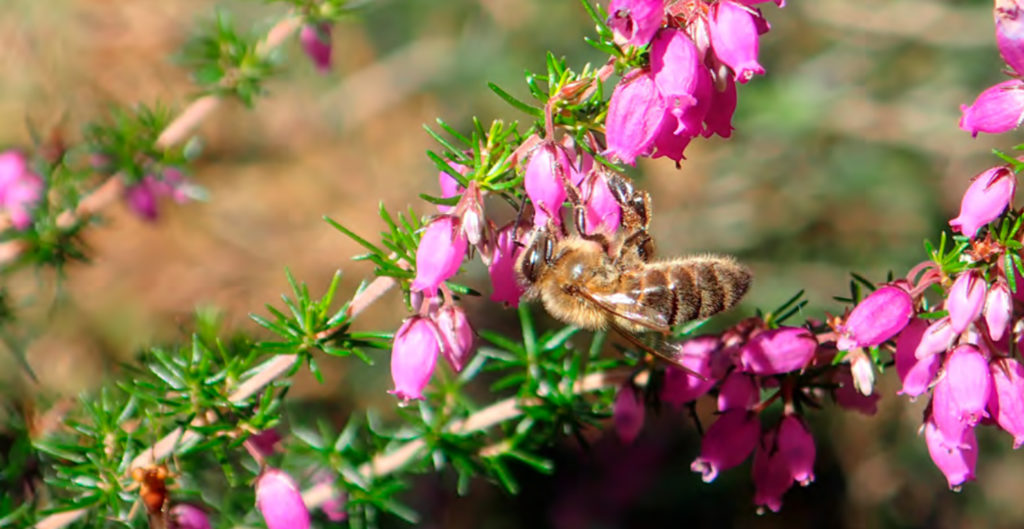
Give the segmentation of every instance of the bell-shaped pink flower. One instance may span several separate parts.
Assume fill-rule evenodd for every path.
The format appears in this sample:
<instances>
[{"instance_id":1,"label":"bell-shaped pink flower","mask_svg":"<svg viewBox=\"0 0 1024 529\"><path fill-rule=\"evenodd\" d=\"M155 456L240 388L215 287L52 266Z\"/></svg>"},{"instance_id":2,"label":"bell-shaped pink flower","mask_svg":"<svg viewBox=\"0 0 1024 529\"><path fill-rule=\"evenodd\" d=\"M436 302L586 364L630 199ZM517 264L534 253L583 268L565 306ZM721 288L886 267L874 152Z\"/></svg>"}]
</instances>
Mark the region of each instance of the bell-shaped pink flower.
<instances>
[{"instance_id":1,"label":"bell-shaped pink flower","mask_svg":"<svg viewBox=\"0 0 1024 529\"><path fill-rule=\"evenodd\" d=\"M312 61L320 73L327 73L331 67L332 46L331 41L331 25L325 22L314 25L308 24L302 27L299 37L303 50Z\"/></svg>"},{"instance_id":2,"label":"bell-shaped pink flower","mask_svg":"<svg viewBox=\"0 0 1024 529\"><path fill-rule=\"evenodd\" d=\"M1012 171L1007 166L999 166L987 170L975 177L963 196L959 215L950 221L950 227L970 238L974 238L980 228L998 218L1012 201L1015 191L1016 179Z\"/></svg>"},{"instance_id":3,"label":"bell-shaped pink flower","mask_svg":"<svg viewBox=\"0 0 1024 529\"><path fill-rule=\"evenodd\" d=\"M645 409L641 393L631 384L627 383L619 388L613 408L613 420L616 433L622 442L626 444L631 444L639 434L643 427L645 415Z\"/></svg>"},{"instance_id":4,"label":"bell-shaped pink flower","mask_svg":"<svg viewBox=\"0 0 1024 529\"><path fill-rule=\"evenodd\" d=\"M184 175L178 170L169 166L159 173L146 175L143 179L125 188L125 196L130 208L145 220L152 221L156 220L159 213L158 208L159 200L165 197L169 197L179 203L183 203L196 194L195 187L187 181Z\"/></svg>"},{"instance_id":5,"label":"bell-shaped pink flower","mask_svg":"<svg viewBox=\"0 0 1024 529\"><path fill-rule=\"evenodd\" d=\"M945 378L948 380L952 399L956 402L961 414L961 420L970 425L975 425L983 417L988 416L985 411L990 395L992 379L987 360L976 346L969 344L962 344L953 349L947 360Z\"/></svg>"},{"instance_id":6,"label":"bell-shaped pink flower","mask_svg":"<svg viewBox=\"0 0 1024 529\"><path fill-rule=\"evenodd\" d=\"M971 105L961 105L962 115L958 126L976 137L979 132L997 134L1009 131L1019 126L1024 116L1024 81L1013 79L994 85L983 91Z\"/></svg>"},{"instance_id":7,"label":"bell-shaped pink flower","mask_svg":"<svg viewBox=\"0 0 1024 529\"><path fill-rule=\"evenodd\" d=\"M168 529L211 529L211 525L207 513L202 509L190 503L175 503L170 509L168 513L167 525Z\"/></svg>"},{"instance_id":8,"label":"bell-shaped pink flower","mask_svg":"<svg viewBox=\"0 0 1024 529\"><path fill-rule=\"evenodd\" d=\"M904 289L889 285L878 289L864 299L852 310L842 328L841 334L836 346L841 350L849 350L855 347L869 347L879 345L893 337L905 327L913 314L913 303L909 294Z\"/></svg>"},{"instance_id":9,"label":"bell-shaped pink flower","mask_svg":"<svg viewBox=\"0 0 1024 529\"><path fill-rule=\"evenodd\" d=\"M666 115L661 128L655 138L654 144L655 150L651 158L657 158L666 157L676 162L678 166L681 160L685 159L685 150L691 142L694 137L686 132L675 134L676 125L676 118Z\"/></svg>"},{"instance_id":10,"label":"bell-shaped pink flower","mask_svg":"<svg viewBox=\"0 0 1024 529\"><path fill-rule=\"evenodd\" d=\"M945 307L949 314L951 328L954 334L961 334L975 320L981 315L986 295L986 284L978 271L974 270L968 270L959 275L950 289L945 303Z\"/></svg>"},{"instance_id":11,"label":"bell-shaped pink flower","mask_svg":"<svg viewBox=\"0 0 1024 529\"><path fill-rule=\"evenodd\" d=\"M32 211L42 196L43 188L43 182L41 178L30 170L26 159L19 151L10 150L0 153L0 211L5 212L14 227L20 230L27 228L32 223Z\"/></svg>"},{"instance_id":12,"label":"bell-shaped pink flower","mask_svg":"<svg viewBox=\"0 0 1024 529\"><path fill-rule=\"evenodd\" d=\"M916 358L921 359L934 355L947 350L951 346L954 338L959 334L954 332L948 316L935 321L929 325L922 335L918 343L914 353Z\"/></svg>"},{"instance_id":13,"label":"bell-shaped pink flower","mask_svg":"<svg viewBox=\"0 0 1024 529\"><path fill-rule=\"evenodd\" d=\"M585 209L584 229L587 234L598 233L612 234L617 230L621 221L621 208L609 189L605 172L598 172L591 178L585 180L583 186L584 203Z\"/></svg>"},{"instance_id":14,"label":"bell-shaped pink flower","mask_svg":"<svg viewBox=\"0 0 1024 529\"><path fill-rule=\"evenodd\" d=\"M764 433L755 450L752 467L752 479L755 487L754 502L760 509L766 507L773 512L778 512L781 508L783 495L791 488L794 481L785 455L781 450L776 449L777 433L773 430Z\"/></svg>"},{"instance_id":15,"label":"bell-shaped pink flower","mask_svg":"<svg viewBox=\"0 0 1024 529\"><path fill-rule=\"evenodd\" d=\"M261 474L256 483L256 505L263 517L268 529L308 529L310 525L310 518L308 510L303 501L300 490L294 480L286 473L278 469L268 468Z\"/></svg>"},{"instance_id":16,"label":"bell-shaped pink flower","mask_svg":"<svg viewBox=\"0 0 1024 529\"><path fill-rule=\"evenodd\" d=\"M490 300L503 303L516 308L524 291L517 278L515 264L523 248L516 242L515 225L510 225L498 231L494 251L488 266L488 270L492 286L492 293Z\"/></svg>"},{"instance_id":17,"label":"bell-shaped pink flower","mask_svg":"<svg viewBox=\"0 0 1024 529\"><path fill-rule=\"evenodd\" d=\"M434 316L434 321L442 339L442 353L454 371L460 372L472 356L475 337L475 333L464 310L458 305L449 305L440 308Z\"/></svg>"},{"instance_id":18,"label":"bell-shaped pink flower","mask_svg":"<svg viewBox=\"0 0 1024 529\"><path fill-rule=\"evenodd\" d=\"M410 288L423 292L428 295L433 295L442 283L456 274L466 254L468 247L466 237L462 234L453 218L448 216L441 216L432 221L426 228L420 241L416 256L416 275Z\"/></svg>"},{"instance_id":19,"label":"bell-shaped pink flower","mask_svg":"<svg viewBox=\"0 0 1024 529\"><path fill-rule=\"evenodd\" d=\"M788 413L780 423L776 442L778 451L783 456L792 479L805 486L814 481L813 467L816 455L815 444L810 432L799 417Z\"/></svg>"},{"instance_id":20,"label":"bell-shaped pink flower","mask_svg":"<svg viewBox=\"0 0 1024 529\"><path fill-rule=\"evenodd\" d=\"M650 72L645 70L634 70L624 76L615 89L610 99L605 123L607 147L606 154L617 158L626 164L635 165L635 161L638 156L646 156L651 152L656 137L660 130L668 109L667 103L662 97Z\"/></svg>"},{"instance_id":21,"label":"bell-shaped pink flower","mask_svg":"<svg viewBox=\"0 0 1024 529\"><path fill-rule=\"evenodd\" d=\"M814 336L806 328L784 327L765 331L756 335L742 347L739 361L744 371L760 375L773 375L797 370L805 366L813 357L818 344Z\"/></svg>"},{"instance_id":22,"label":"bell-shaped pink flower","mask_svg":"<svg viewBox=\"0 0 1024 529\"><path fill-rule=\"evenodd\" d=\"M438 176L441 193L441 198L449 198L454 197L462 193L464 189L454 177L445 171L440 171ZM461 175L466 175L470 169L464 165L450 160L448 161L449 166ZM453 206L438 205L438 210L442 213L447 213L453 209Z\"/></svg>"},{"instance_id":23,"label":"bell-shaped pink flower","mask_svg":"<svg viewBox=\"0 0 1024 529\"><path fill-rule=\"evenodd\" d=\"M997 44L1001 55L1006 62L1019 77L1024 70L1024 7L1019 0L995 0L995 6L993 11L995 20Z\"/></svg>"},{"instance_id":24,"label":"bell-shaped pink flower","mask_svg":"<svg viewBox=\"0 0 1024 529\"><path fill-rule=\"evenodd\" d=\"M954 442L962 437L965 430L971 428L963 419L963 415L952 394L952 390L948 376L942 376L934 385L932 394L930 419L942 433L943 437Z\"/></svg>"},{"instance_id":25,"label":"bell-shaped pink flower","mask_svg":"<svg viewBox=\"0 0 1024 529\"><path fill-rule=\"evenodd\" d=\"M967 429L954 445L948 442L941 431L929 420L925 425L925 437L929 453L933 461L946 478L950 489L958 490L961 485L967 481L974 480L978 448L976 437L972 429Z\"/></svg>"},{"instance_id":26,"label":"bell-shaped pink flower","mask_svg":"<svg viewBox=\"0 0 1024 529\"><path fill-rule=\"evenodd\" d=\"M989 334L993 341L997 341L1001 340L1009 326L1012 316L1012 299L1008 286L1004 281L1000 280L995 283L989 290L984 304L983 315Z\"/></svg>"},{"instance_id":27,"label":"bell-shaped pink flower","mask_svg":"<svg viewBox=\"0 0 1024 529\"><path fill-rule=\"evenodd\" d=\"M896 350L894 356L897 374L903 384L902 389L897 393L915 398L927 391L941 364L939 355L931 354L919 360L914 354L928 326L927 321L915 318L904 328L896 342Z\"/></svg>"},{"instance_id":28,"label":"bell-shaped pink flower","mask_svg":"<svg viewBox=\"0 0 1024 529\"><path fill-rule=\"evenodd\" d=\"M1017 449L1024 444L1024 367L1016 359L1006 358L991 364L991 370L993 385L988 407L991 415L1001 428L1012 435L1014 439L1013 448Z\"/></svg>"},{"instance_id":29,"label":"bell-shaped pink flower","mask_svg":"<svg viewBox=\"0 0 1024 529\"><path fill-rule=\"evenodd\" d=\"M666 369L661 392L662 401L673 406L678 406L694 400L708 392L714 385L716 381L712 376L711 360L713 355L720 347L719 340L712 336L702 336L690 340L681 345L681 354L677 357L680 364L695 373L702 375L703 379L681 369L670 365Z\"/></svg>"},{"instance_id":30,"label":"bell-shaped pink flower","mask_svg":"<svg viewBox=\"0 0 1024 529\"><path fill-rule=\"evenodd\" d=\"M612 30L615 43L621 46L643 46L650 42L655 33L661 25L664 12L664 0L611 0L607 9L609 16L607 22L608 27Z\"/></svg>"},{"instance_id":31,"label":"bell-shaped pink flower","mask_svg":"<svg viewBox=\"0 0 1024 529\"><path fill-rule=\"evenodd\" d=\"M837 386L833 391L833 397L837 404L844 408L848 409L855 410L866 415L874 415L877 411L877 403L881 396L876 392L869 395L863 395L856 388L849 366L842 365L837 367L836 373L834 376L834 382Z\"/></svg>"},{"instance_id":32,"label":"bell-shaped pink flower","mask_svg":"<svg viewBox=\"0 0 1024 529\"><path fill-rule=\"evenodd\" d=\"M712 9L709 19L709 29L714 52L720 61L730 67L735 74L735 80L740 83L746 83L756 74L764 74L765 70L757 61L759 46L759 32L756 18L749 8L730 0L720 0Z\"/></svg>"},{"instance_id":33,"label":"bell-shaped pink flower","mask_svg":"<svg viewBox=\"0 0 1024 529\"><path fill-rule=\"evenodd\" d=\"M535 208L534 226L543 226L550 217L555 223L560 223L560 212L567 195L565 188L567 182L577 185L582 180L582 176L574 165L565 148L551 142L544 142L534 150L526 167L524 179L525 190Z\"/></svg>"},{"instance_id":34,"label":"bell-shaped pink flower","mask_svg":"<svg viewBox=\"0 0 1024 529\"><path fill-rule=\"evenodd\" d=\"M751 454L758 442L760 435L760 424L757 414L743 409L732 409L721 414L705 433L702 440L700 456L691 463L691 470L702 474L703 481L707 483L713 481L722 470L726 470L740 464Z\"/></svg>"},{"instance_id":35,"label":"bell-shaped pink flower","mask_svg":"<svg viewBox=\"0 0 1024 529\"><path fill-rule=\"evenodd\" d=\"M708 71L695 44L684 31L666 28L659 31L651 44L650 57L651 71L658 91L666 102L668 112L672 117L663 126L671 129L672 134L693 137L702 132L702 124L711 102L712 82Z\"/></svg>"},{"instance_id":36,"label":"bell-shaped pink flower","mask_svg":"<svg viewBox=\"0 0 1024 529\"><path fill-rule=\"evenodd\" d=\"M268 428L250 436L246 441L251 448L255 450L261 456L265 459L270 457L277 451L282 440L280 433L274 428Z\"/></svg>"},{"instance_id":37,"label":"bell-shaped pink flower","mask_svg":"<svg viewBox=\"0 0 1024 529\"><path fill-rule=\"evenodd\" d=\"M735 80L731 77L726 77L724 91L712 90L709 108L704 118L705 126L703 136L707 138L714 134L724 138L729 138L733 129L731 122L737 106L737 92Z\"/></svg>"},{"instance_id":38,"label":"bell-shaped pink flower","mask_svg":"<svg viewBox=\"0 0 1024 529\"><path fill-rule=\"evenodd\" d=\"M423 390L428 383L436 366L437 357L440 352L441 340L437 327L431 320L418 316L413 316L405 321L395 334L391 357L391 372L395 389L389 391L403 401L423 398Z\"/></svg>"},{"instance_id":39,"label":"bell-shaped pink flower","mask_svg":"<svg viewBox=\"0 0 1024 529\"><path fill-rule=\"evenodd\" d=\"M723 412L735 409L749 409L759 402L760 392L753 377L738 370L735 370L725 377L719 390L717 405L719 411Z\"/></svg>"}]
</instances>

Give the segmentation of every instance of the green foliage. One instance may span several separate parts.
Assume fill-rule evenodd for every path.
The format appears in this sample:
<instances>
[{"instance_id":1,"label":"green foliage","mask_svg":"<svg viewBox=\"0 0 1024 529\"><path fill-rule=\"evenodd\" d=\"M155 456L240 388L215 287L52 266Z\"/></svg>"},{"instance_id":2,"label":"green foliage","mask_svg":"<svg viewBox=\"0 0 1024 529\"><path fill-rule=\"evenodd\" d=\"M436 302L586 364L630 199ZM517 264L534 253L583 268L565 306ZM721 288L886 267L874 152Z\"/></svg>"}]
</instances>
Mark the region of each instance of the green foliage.
<instances>
[{"instance_id":1,"label":"green foliage","mask_svg":"<svg viewBox=\"0 0 1024 529\"><path fill-rule=\"evenodd\" d=\"M202 32L194 36L185 46L182 52L182 61L193 68L193 78L204 94L229 95L236 97L247 106L253 105L255 97L264 94L263 83L274 71L276 61L271 54L267 54L260 50L256 37L242 35L235 29L230 16L222 11L218 11L214 20L206 25Z\"/></svg>"}]
</instances>

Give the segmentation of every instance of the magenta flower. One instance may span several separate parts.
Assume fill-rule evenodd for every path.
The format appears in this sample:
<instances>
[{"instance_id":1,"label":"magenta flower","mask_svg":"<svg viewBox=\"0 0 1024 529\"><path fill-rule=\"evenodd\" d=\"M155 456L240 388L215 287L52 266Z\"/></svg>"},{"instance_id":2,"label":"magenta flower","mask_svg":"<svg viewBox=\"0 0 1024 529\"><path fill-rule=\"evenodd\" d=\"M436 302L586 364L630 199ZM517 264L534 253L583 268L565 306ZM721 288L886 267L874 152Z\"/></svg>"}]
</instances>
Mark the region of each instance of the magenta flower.
<instances>
[{"instance_id":1,"label":"magenta flower","mask_svg":"<svg viewBox=\"0 0 1024 529\"><path fill-rule=\"evenodd\" d=\"M125 188L125 195L130 208L145 220L152 221L158 217L158 203L161 198L169 197L179 203L183 203L196 193L194 186L188 182L180 171L174 168L165 168L161 173L147 175L141 180Z\"/></svg>"},{"instance_id":2,"label":"magenta flower","mask_svg":"<svg viewBox=\"0 0 1024 529\"><path fill-rule=\"evenodd\" d=\"M439 171L439 187L441 191L441 198L452 198L462 193L464 189L453 176L444 171ZM461 175L466 175L470 169L464 165L454 161L448 160L448 164ZM454 207L439 205L438 210L442 213L447 213Z\"/></svg>"},{"instance_id":3,"label":"magenta flower","mask_svg":"<svg viewBox=\"0 0 1024 529\"><path fill-rule=\"evenodd\" d=\"M815 479L813 467L816 456L815 444L810 432L799 417L788 413L780 423L776 442L778 451L785 460L791 478L806 487Z\"/></svg>"},{"instance_id":4,"label":"magenta flower","mask_svg":"<svg viewBox=\"0 0 1024 529\"><path fill-rule=\"evenodd\" d=\"M973 239L980 228L998 218L1012 201L1015 191L1016 179L1013 173L1008 167L1001 166L990 169L976 176L964 194L961 204L959 216L951 220L949 224L955 230Z\"/></svg>"},{"instance_id":5,"label":"magenta flower","mask_svg":"<svg viewBox=\"0 0 1024 529\"><path fill-rule=\"evenodd\" d=\"M1012 435L1014 439L1013 448L1017 449L1024 444L1024 367L1016 359L1006 358L991 364L993 387L988 405L990 414L1001 428Z\"/></svg>"},{"instance_id":6,"label":"magenta flower","mask_svg":"<svg viewBox=\"0 0 1024 529\"><path fill-rule=\"evenodd\" d=\"M526 192L535 208L534 226L543 226L549 218L559 224L561 219L560 212L567 195L565 188L567 182L578 185L582 177L572 162L565 148L551 142L543 142L532 154L525 170L524 185Z\"/></svg>"},{"instance_id":7,"label":"magenta flower","mask_svg":"<svg viewBox=\"0 0 1024 529\"><path fill-rule=\"evenodd\" d=\"M24 230L32 223L32 215L31 211L42 196L43 188L43 182L41 178L30 170L24 156L18 151L11 150L0 153L0 210L7 214L12 224L16 229Z\"/></svg>"},{"instance_id":8,"label":"magenta flower","mask_svg":"<svg viewBox=\"0 0 1024 529\"><path fill-rule=\"evenodd\" d=\"M278 469L268 468L261 474L256 483L256 505L263 517L268 529L308 529L310 525L309 511L303 501L300 490L294 480L286 473Z\"/></svg>"},{"instance_id":9,"label":"magenta flower","mask_svg":"<svg viewBox=\"0 0 1024 529\"><path fill-rule=\"evenodd\" d=\"M1004 281L1000 280L995 283L989 290L984 304L983 315L989 334L993 341L999 341L1004 335L1009 325L1012 318L1012 299L1008 286Z\"/></svg>"},{"instance_id":10,"label":"magenta flower","mask_svg":"<svg viewBox=\"0 0 1024 529\"><path fill-rule=\"evenodd\" d=\"M428 225L420 241L416 256L416 275L411 285L412 289L421 291L428 295L433 295L438 290L439 285L456 274L466 254L468 247L466 238L459 229L454 219L448 216L442 216L437 218Z\"/></svg>"},{"instance_id":11,"label":"magenta flower","mask_svg":"<svg viewBox=\"0 0 1024 529\"><path fill-rule=\"evenodd\" d=\"M639 434L644 424L645 409L641 393L631 384L627 383L620 386L613 408L613 419L615 430L620 440L626 444L631 444Z\"/></svg>"},{"instance_id":12,"label":"magenta flower","mask_svg":"<svg viewBox=\"0 0 1024 529\"><path fill-rule=\"evenodd\" d=\"M989 416L985 411L990 395L992 379L987 360L976 346L968 344L956 346L947 358L945 378L948 382L951 396L960 411L960 419L967 424L973 426L983 417Z\"/></svg>"},{"instance_id":13,"label":"magenta flower","mask_svg":"<svg viewBox=\"0 0 1024 529\"><path fill-rule=\"evenodd\" d=\"M856 389L849 366L839 366L835 375L834 381L837 386L833 392L833 397L836 403L844 408L858 411L866 415L874 415L877 411L877 403L881 396L876 393L869 395L863 395Z\"/></svg>"},{"instance_id":14,"label":"magenta flower","mask_svg":"<svg viewBox=\"0 0 1024 529\"><path fill-rule=\"evenodd\" d=\"M959 275L950 289L944 305L949 314L951 328L954 334L960 334L981 315L986 295L986 283L976 270L968 270Z\"/></svg>"},{"instance_id":15,"label":"magenta flower","mask_svg":"<svg viewBox=\"0 0 1024 529\"><path fill-rule=\"evenodd\" d=\"M729 138L733 129L731 123L737 104L737 93L735 80L731 77L726 77L724 91L712 90L710 103L707 113L704 118L705 126L703 136L707 138L714 134L724 138Z\"/></svg>"},{"instance_id":16,"label":"magenta flower","mask_svg":"<svg viewBox=\"0 0 1024 529\"><path fill-rule=\"evenodd\" d=\"M347 503L347 495L344 490L335 488L333 494L320 504L320 509L330 522L340 522L344 521L349 517L346 509ZM334 486L335 482L335 476L330 472L325 470L316 472L314 479L317 484Z\"/></svg>"},{"instance_id":17,"label":"magenta flower","mask_svg":"<svg viewBox=\"0 0 1024 529\"><path fill-rule=\"evenodd\" d=\"M681 354L677 357L680 364L694 372L702 375L704 380L679 368L670 365L666 369L661 394L662 401L675 407L694 400L708 392L716 382L712 377L711 358L720 346L718 338L711 336L702 336L690 340L681 345Z\"/></svg>"},{"instance_id":18,"label":"magenta flower","mask_svg":"<svg viewBox=\"0 0 1024 529\"><path fill-rule=\"evenodd\" d=\"M764 74L765 70L757 61L759 42L758 24L755 16L749 8L730 0L720 0L712 9L708 22L712 48L719 60L731 68L735 75L734 80L740 83L746 83L756 74Z\"/></svg>"},{"instance_id":19,"label":"magenta flower","mask_svg":"<svg viewBox=\"0 0 1024 529\"><path fill-rule=\"evenodd\" d=\"M922 335L914 353L916 358L921 359L934 355L947 350L952 345L953 339L959 334L954 332L948 316L935 321L929 325Z\"/></svg>"},{"instance_id":20,"label":"magenta flower","mask_svg":"<svg viewBox=\"0 0 1024 529\"><path fill-rule=\"evenodd\" d=\"M1024 12L1019 0L995 0L994 16L995 20L997 44L1001 55L1014 72L1019 76L1024 70Z\"/></svg>"},{"instance_id":21,"label":"magenta flower","mask_svg":"<svg viewBox=\"0 0 1024 529\"><path fill-rule=\"evenodd\" d=\"M701 54L692 40L683 31L667 28L658 32L651 44L650 58L651 70L657 89L666 102L671 119L662 126L671 128L672 134L693 137L701 133L703 120L708 110L713 89L710 75L701 58Z\"/></svg>"},{"instance_id":22,"label":"magenta flower","mask_svg":"<svg viewBox=\"0 0 1024 529\"><path fill-rule=\"evenodd\" d=\"M1013 79L996 84L983 91L971 106L961 105L962 115L958 126L976 137L979 132L997 134L1009 131L1019 126L1024 115L1024 81Z\"/></svg>"},{"instance_id":23,"label":"magenta flower","mask_svg":"<svg viewBox=\"0 0 1024 529\"><path fill-rule=\"evenodd\" d=\"M973 430L966 430L953 446L947 442L943 434L930 420L925 425L925 437L929 453L933 461L947 479L950 489L956 490L967 481L975 479L974 471L976 466L978 449L976 437Z\"/></svg>"},{"instance_id":24,"label":"magenta flower","mask_svg":"<svg viewBox=\"0 0 1024 529\"><path fill-rule=\"evenodd\" d=\"M750 373L761 375L770 375L788 372L800 369L806 365L813 357L818 344L814 336L806 328L784 327L765 331L756 335L742 348L739 359L743 370Z\"/></svg>"},{"instance_id":25,"label":"magenta flower","mask_svg":"<svg viewBox=\"0 0 1024 529\"><path fill-rule=\"evenodd\" d=\"M792 486L794 480L791 474L787 459L781 450L776 449L777 436L775 431L769 431L764 433L755 450L752 467L752 478L755 486L754 503L759 507L766 507L776 513L781 509L783 496Z\"/></svg>"},{"instance_id":26,"label":"magenta flower","mask_svg":"<svg viewBox=\"0 0 1024 529\"><path fill-rule=\"evenodd\" d=\"M902 388L897 394L907 395L913 399L926 392L938 371L941 364L939 355L935 354L928 355L919 360L914 354L929 324L925 320L915 318L904 328L896 342L895 363L897 374L903 384Z\"/></svg>"},{"instance_id":27,"label":"magenta flower","mask_svg":"<svg viewBox=\"0 0 1024 529\"><path fill-rule=\"evenodd\" d=\"M312 61L320 73L326 73L330 70L331 66L332 45L331 44L331 25L327 23L321 23L314 25L304 25L301 30L299 37L303 50Z\"/></svg>"},{"instance_id":28,"label":"magenta flower","mask_svg":"<svg viewBox=\"0 0 1024 529\"><path fill-rule=\"evenodd\" d=\"M869 347L879 345L893 337L905 327L913 314L913 303L909 294L904 289L894 286L883 286L864 299L851 311L841 329L841 334L836 347L843 351L858 347Z\"/></svg>"},{"instance_id":29,"label":"magenta flower","mask_svg":"<svg viewBox=\"0 0 1024 529\"><path fill-rule=\"evenodd\" d=\"M678 164L685 158L684 154L685 150L694 137L685 133L679 134L674 133L675 119L669 119L667 115L662 123L662 127L655 138L654 144L655 150L652 156L654 158L666 157L674 161Z\"/></svg>"},{"instance_id":30,"label":"magenta flower","mask_svg":"<svg viewBox=\"0 0 1024 529\"><path fill-rule=\"evenodd\" d=\"M944 438L954 443L963 436L964 432L971 428L963 419L963 415L952 395L952 389L947 376L943 376L934 385L932 394L930 419L939 430Z\"/></svg>"},{"instance_id":31,"label":"magenta flower","mask_svg":"<svg viewBox=\"0 0 1024 529\"><path fill-rule=\"evenodd\" d=\"M436 366L437 357L440 352L441 338L435 324L428 319L418 316L413 316L405 321L395 334L391 357L391 372L395 389L389 391L403 401L423 399L423 390L428 383Z\"/></svg>"},{"instance_id":32,"label":"magenta flower","mask_svg":"<svg viewBox=\"0 0 1024 529\"><path fill-rule=\"evenodd\" d=\"M168 513L168 529L211 529L211 525L207 513L199 507L188 503L175 503L170 509Z\"/></svg>"},{"instance_id":33,"label":"magenta flower","mask_svg":"<svg viewBox=\"0 0 1024 529\"><path fill-rule=\"evenodd\" d=\"M613 33L614 41L621 46L644 46L649 42L661 25L664 12L664 0L611 0L607 8L609 15L607 24Z\"/></svg>"},{"instance_id":34,"label":"magenta flower","mask_svg":"<svg viewBox=\"0 0 1024 529\"><path fill-rule=\"evenodd\" d=\"M249 445L259 453L262 457L267 458L274 454L279 444L282 440L281 436L275 428L269 428L252 435L246 440Z\"/></svg>"},{"instance_id":35,"label":"magenta flower","mask_svg":"<svg viewBox=\"0 0 1024 529\"><path fill-rule=\"evenodd\" d=\"M488 266L492 287L492 294L490 298L492 301L501 302L516 308L524 291L517 278L515 268L515 263L523 248L517 244L515 236L515 226L511 225L498 231L494 251Z\"/></svg>"},{"instance_id":36,"label":"magenta flower","mask_svg":"<svg viewBox=\"0 0 1024 529\"><path fill-rule=\"evenodd\" d=\"M584 196L585 216L585 233L590 234L598 232L609 234L614 233L619 227L621 220L621 208L609 189L605 172L598 172L592 177L584 181L582 192Z\"/></svg>"},{"instance_id":37,"label":"magenta flower","mask_svg":"<svg viewBox=\"0 0 1024 529\"><path fill-rule=\"evenodd\" d=\"M720 472L740 464L751 454L758 442L760 435L760 423L756 414L743 409L732 409L721 414L705 433L701 445L701 455L691 463L691 470L702 474L703 481L708 483L714 480Z\"/></svg>"},{"instance_id":38,"label":"magenta flower","mask_svg":"<svg viewBox=\"0 0 1024 529\"><path fill-rule=\"evenodd\" d=\"M760 392L752 376L737 370L732 372L725 377L719 390L717 405L719 411L723 412L735 409L748 410L760 401Z\"/></svg>"},{"instance_id":39,"label":"magenta flower","mask_svg":"<svg viewBox=\"0 0 1024 529\"><path fill-rule=\"evenodd\" d=\"M451 305L440 308L434 317L434 321L440 333L442 340L442 353L454 371L460 372L472 356L475 333L464 310L460 306Z\"/></svg>"},{"instance_id":40,"label":"magenta flower","mask_svg":"<svg viewBox=\"0 0 1024 529\"><path fill-rule=\"evenodd\" d=\"M610 99L605 125L606 131L607 150L605 154L615 157L627 164L634 165L637 157L648 155L651 151L656 137L660 130L668 109L667 104L660 94L650 72L645 70L634 70L624 76L615 89Z\"/></svg>"}]
</instances>

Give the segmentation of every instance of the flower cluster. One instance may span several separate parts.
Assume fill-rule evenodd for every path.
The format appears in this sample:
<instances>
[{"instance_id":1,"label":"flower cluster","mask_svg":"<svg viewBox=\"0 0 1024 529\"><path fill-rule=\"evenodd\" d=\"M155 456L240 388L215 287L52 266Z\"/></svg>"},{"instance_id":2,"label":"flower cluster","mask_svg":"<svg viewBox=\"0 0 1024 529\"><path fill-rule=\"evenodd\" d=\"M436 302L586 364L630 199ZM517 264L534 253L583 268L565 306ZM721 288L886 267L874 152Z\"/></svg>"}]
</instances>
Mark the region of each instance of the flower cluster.
<instances>
[{"instance_id":1,"label":"flower cluster","mask_svg":"<svg viewBox=\"0 0 1024 529\"><path fill-rule=\"evenodd\" d=\"M1020 0L995 0L994 13L997 45L1001 55L1009 67L1008 73L1013 79L998 83L982 92L972 105L961 105L962 116L959 127L975 136L980 132L995 134L1006 132L1019 126L1024 118L1024 81L1020 80L1024 72L1024 12Z\"/></svg>"}]
</instances>

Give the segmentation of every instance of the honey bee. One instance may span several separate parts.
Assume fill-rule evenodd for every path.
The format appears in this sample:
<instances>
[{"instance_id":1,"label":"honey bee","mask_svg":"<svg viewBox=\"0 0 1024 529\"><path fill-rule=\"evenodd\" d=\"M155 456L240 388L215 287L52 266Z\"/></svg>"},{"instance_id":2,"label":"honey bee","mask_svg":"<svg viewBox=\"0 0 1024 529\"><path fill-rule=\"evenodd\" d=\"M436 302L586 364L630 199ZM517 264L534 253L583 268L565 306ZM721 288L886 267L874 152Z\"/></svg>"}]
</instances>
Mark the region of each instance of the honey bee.
<instances>
[{"instance_id":1,"label":"honey bee","mask_svg":"<svg viewBox=\"0 0 1024 529\"><path fill-rule=\"evenodd\" d=\"M734 306L748 290L752 279L749 270L729 256L702 255L661 260L653 260L654 246L648 231L650 216L650 196L645 192L636 190L630 181L618 174L609 174L608 184L613 196L620 206L622 223L615 235L600 233L587 234L584 229L584 212L577 194L569 189L569 200L575 203L575 233L569 234L552 224L537 229L516 262L516 272L526 289L524 299L538 299L552 316L566 323L590 330L614 329L639 347L678 363L673 357L677 349L663 347L653 350L635 334L652 331L668 335L674 326L692 320L705 318Z\"/></svg>"},{"instance_id":2,"label":"honey bee","mask_svg":"<svg viewBox=\"0 0 1024 529\"><path fill-rule=\"evenodd\" d=\"M132 471L132 479L138 483L140 498L147 511L150 529L167 529L167 510L169 503L168 489L166 481L170 476L170 472L166 465L160 464L154 464L143 467L135 467Z\"/></svg>"}]
</instances>

